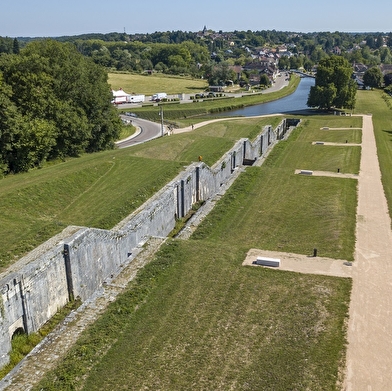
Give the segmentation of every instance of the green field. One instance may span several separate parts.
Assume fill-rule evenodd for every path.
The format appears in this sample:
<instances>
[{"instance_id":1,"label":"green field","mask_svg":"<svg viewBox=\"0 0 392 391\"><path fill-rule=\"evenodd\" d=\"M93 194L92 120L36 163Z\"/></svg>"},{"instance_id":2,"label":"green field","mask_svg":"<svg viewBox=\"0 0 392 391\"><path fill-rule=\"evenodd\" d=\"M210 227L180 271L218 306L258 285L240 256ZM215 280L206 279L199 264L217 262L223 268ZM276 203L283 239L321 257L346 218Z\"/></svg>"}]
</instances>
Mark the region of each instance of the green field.
<instances>
[{"instance_id":1,"label":"green field","mask_svg":"<svg viewBox=\"0 0 392 391\"><path fill-rule=\"evenodd\" d=\"M0 271L12 262L56 234L69 225L89 226L110 229L149 198L182 170L184 166L196 161L201 154L206 164L212 165L241 137L253 138L265 124L277 125L281 118L268 118L255 121L245 119L236 124L221 124L188 134L184 134L155 140L148 143L130 148L87 155L26 173L7 177L0 180Z\"/></svg>"},{"instance_id":2,"label":"green field","mask_svg":"<svg viewBox=\"0 0 392 391\"><path fill-rule=\"evenodd\" d=\"M145 75L125 73L108 73L108 81L112 89L116 90L121 88L128 93L142 94L147 95L152 95L159 92L165 92L169 95L186 93L187 94L192 94L203 91L208 87L208 83L204 80L177 76L172 76L160 74Z\"/></svg>"},{"instance_id":3,"label":"green field","mask_svg":"<svg viewBox=\"0 0 392 391\"><path fill-rule=\"evenodd\" d=\"M278 143L262 167L250 167L238 179L188 241L176 239L167 242L154 260L143 269L127 289L95 324L84 332L82 337L54 372L50 373L35 390L142 390L228 390L338 390L344 364L346 323L351 286L351 279L300 274L240 266L250 247L310 254L315 246L321 256L353 260L356 204L356 181L351 179L295 176L293 170L306 166L310 169L335 171L337 163L344 172L358 173L360 155L358 147L314 146L311 141L340 141L360 142L362 133L354 128L362 126L360 117L308 117L288 140ZM162 142L162 153L172 153L183 158L200 150L194 148L205 139L212 145L218 136L233 138L242 127L253 135L258 119L244 119L242 124L230 122L210 125L199 132L174 136L173 152L162 139L144 147L135 154L144 159L159 151ZM324 126L353 128L337 132L321 130ZM194 140L187 147L188 137ZM190 145L193 152L186 151Z\"/></svg>"}]
</instances>

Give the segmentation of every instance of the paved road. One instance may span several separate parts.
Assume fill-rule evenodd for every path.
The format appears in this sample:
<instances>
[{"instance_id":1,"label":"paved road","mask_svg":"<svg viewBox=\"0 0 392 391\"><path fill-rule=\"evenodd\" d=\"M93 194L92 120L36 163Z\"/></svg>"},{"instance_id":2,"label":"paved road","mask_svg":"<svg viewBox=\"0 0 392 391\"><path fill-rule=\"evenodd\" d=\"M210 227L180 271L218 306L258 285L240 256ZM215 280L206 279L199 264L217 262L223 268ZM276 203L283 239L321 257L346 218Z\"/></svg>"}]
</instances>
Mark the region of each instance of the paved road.
<instances>
[{"instance_id":1,"label":"paved road","mask_svg":"<svg viewBox=\"0 0 392 391\"><path fill-rule=\"evenodd\" d=\"M143 143L158 137L162 136L161 124L142 119L131 117L127 117L127 119L131 119L134 126L136 126L137 130L136 134L133 135L128 138L116 142L117 148L124 148Z\"/></svg>"}]
</instances>

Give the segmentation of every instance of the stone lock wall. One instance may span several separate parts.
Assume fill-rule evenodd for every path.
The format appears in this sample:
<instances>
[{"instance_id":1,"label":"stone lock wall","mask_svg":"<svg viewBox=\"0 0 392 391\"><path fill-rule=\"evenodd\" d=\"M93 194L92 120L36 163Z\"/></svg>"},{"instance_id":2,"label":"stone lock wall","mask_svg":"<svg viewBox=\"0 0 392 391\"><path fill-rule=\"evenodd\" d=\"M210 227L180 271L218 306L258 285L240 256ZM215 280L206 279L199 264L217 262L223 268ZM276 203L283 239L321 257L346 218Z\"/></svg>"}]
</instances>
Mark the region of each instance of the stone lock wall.
<instances>
[{"instance_id":1,"label":"stone lock wall","mask_svg":"<svg viewBox=\"0 0 392 391\"><path fill-rule=\"evenodd\" d=\"M237 167L243 164L244 159L254 160L264 155L274 142L281 138L286 129L286 119L274 130L269 126L265 127L253 143L246 139L240 139L212 168L201 162L192 164L138 209L111 230L106 230L83 227L69 227L62 233L55 236L13 265L13 272L6 274L0 274L0 367L8 363L12 337L15 331L20 329L27 333L35 332L72 298L80 297L82 301L87 300L110 277L119 273L124 265L132 260L132 252L151 237L166 237L173 229L177 219L185 216L196 202L209 199L217 193L222 185L228 181Z\"/></svg>"}]
</instances>

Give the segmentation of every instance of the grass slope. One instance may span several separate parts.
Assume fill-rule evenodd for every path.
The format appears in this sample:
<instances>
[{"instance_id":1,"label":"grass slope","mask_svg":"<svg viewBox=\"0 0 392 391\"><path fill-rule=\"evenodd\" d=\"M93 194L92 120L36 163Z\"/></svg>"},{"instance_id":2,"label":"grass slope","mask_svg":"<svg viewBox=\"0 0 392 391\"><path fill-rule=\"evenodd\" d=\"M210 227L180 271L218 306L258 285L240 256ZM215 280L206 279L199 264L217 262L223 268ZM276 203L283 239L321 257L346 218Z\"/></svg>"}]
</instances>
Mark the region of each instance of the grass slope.
<instances>
[{"instance_id":1,"label":"grass slope","mask_svg":"<svg viewBox=\"0 0 392 391\"><path fill-rule=\"evenodd\" d=\"M345 326L352 280L240 266L250 246L289 251L306 252L315 245L320 247L322 255L351 259L354 246L356 183L351 179L304 177L294 176L294 169L306 160L314 169L322 165L328 168L319 155L330 158L330 148L338 155L336 159L347 172L357 172L360 154L348 152L348 148L311 146L311 139L321 140L320 127L334 122L338 128L361 125L356 118L317 117L308 119L286 142L280 143L267 160L265 166L248 168L188 241L171 240L166 243L153 261L140 271L136 278L95 324L89 328L60 365L37 386L35 390L98 390L105 389L128 390L228 390L334 390L339 388L339 381L345 353ZM354 130L344 136L360 141L360 134ZM342 135L336 132L327 135L334 142L333 134L339 139Z\"/></svg>"},{"instance_id":2,"label":"grass slope","mask_svg":"<svg viewBox=\"0 0 392 391\"><path fill-rule=\"evenodd\" d=\"M207 164L212 165L241 137L254 138L263 126L269 123L277 124L281 118L269 118L256 120L241 120L236 125L228 122L209 126L192 133L162 138L130 148L87 155L23 174L7 177L0 180L0 271L9 264L62 230L69 225L89 226L110 229L134 210L183 170L184 165L197 161L199 154Z\"/></svg>"}]
</instances>

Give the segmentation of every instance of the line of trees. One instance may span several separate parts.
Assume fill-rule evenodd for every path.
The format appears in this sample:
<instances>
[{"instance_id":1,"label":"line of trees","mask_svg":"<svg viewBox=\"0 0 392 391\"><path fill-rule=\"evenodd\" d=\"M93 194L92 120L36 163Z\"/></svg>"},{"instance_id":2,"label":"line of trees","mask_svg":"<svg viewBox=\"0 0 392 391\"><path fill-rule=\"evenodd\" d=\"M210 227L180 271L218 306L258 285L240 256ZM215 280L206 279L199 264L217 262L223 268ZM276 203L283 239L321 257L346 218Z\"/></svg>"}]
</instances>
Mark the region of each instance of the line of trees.
<instances>
[{"instance_id":1,"label":"line of trees","mask_svg":"<svg viewBox=\"0 0 392 391\"><path fill-rule=\"evenodd\" d=\"M40 165L46 160L77 156L81 153L99 151L113 147L121 129L121 123L116 110L111 103L112 95L107 79L107 71L88 58L79 53L73 44L57 42L53 40L43 40L30 43L19 52L0 55L0 171L4 174L21 172Z\"/></svg>"},{"instance_id":2,"label":"line of trees","mask_svg":"<svg viewBox=\"0 0 392 391\"><path fill-rule=\"evenodd\" d=\"M282 55L279 65L281 69L297 69L302 67L309 70L321 60L337 52L351 63L362 63L368 66L392 63L392 34L370 33L317 32L311 33L300 33L276 31L247 31L217 32L205 29L201 32L168 31L149 34L132 34L120 33L98 34L86 34L78 36L67 36L54 38L60 42L68 42L74 44L80 53L93 58L94 62L112 70L138 72L149 70L173 74L186 74L200 77L204 74L200 64L218 64L224 62L228 65L242 65L252 61L262 47L278 47L285 44L292 55L288 56ZM14 42L8 38L0 39L0 52L12 52ZM18 38L21 48L33 38Z\"/></svg>"}]
</instances>

